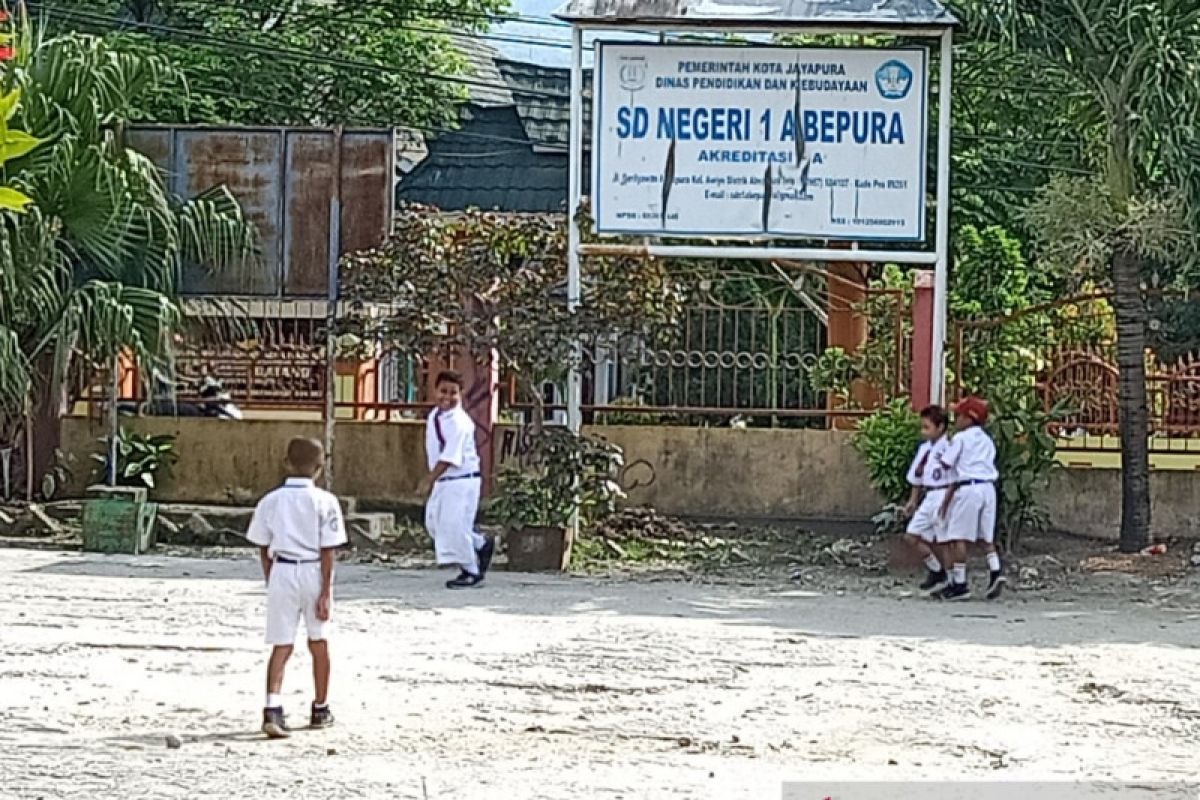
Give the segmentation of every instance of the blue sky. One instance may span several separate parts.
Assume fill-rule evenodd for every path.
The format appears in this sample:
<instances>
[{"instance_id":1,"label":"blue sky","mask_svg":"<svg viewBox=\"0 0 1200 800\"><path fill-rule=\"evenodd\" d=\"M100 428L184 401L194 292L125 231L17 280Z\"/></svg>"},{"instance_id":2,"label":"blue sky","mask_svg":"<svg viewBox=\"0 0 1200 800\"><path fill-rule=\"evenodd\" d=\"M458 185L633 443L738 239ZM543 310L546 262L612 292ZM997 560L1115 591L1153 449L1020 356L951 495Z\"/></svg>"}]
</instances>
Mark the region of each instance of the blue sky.
<instances>
[{"instance_id":1,"label":"blue sky","mask_svg":"<svg viewBox=\"0 0 1200 800\"><path fill-rule=\"evenodd\" d=\"M571 51L566 47L528 43L515 43L496 41L487 42L511 59L553 66L569 67ZM493 33L497 35L517 37L570 44L570 28L563 26L553 26L524 22L509 22L493 27ZM564 4L567 0L512 0L512 9L514 14L551 20L551 13ZM606 38L648 38L644 36L637 37L606 35ZM585 64L590 64L590 54L585 52Z\"/></svg>"}]
</instances>

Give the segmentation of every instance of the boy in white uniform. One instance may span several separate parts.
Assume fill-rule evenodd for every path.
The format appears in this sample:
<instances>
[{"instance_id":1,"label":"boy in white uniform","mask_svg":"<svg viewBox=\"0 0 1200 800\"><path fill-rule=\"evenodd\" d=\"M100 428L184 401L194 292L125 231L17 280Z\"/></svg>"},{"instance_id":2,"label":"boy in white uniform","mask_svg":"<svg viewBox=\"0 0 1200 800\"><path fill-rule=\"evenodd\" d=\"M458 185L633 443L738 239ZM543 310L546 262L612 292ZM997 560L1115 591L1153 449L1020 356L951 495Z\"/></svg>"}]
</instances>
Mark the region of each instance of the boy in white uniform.
<instances>
[{"instance_id":1,"label":"boy in white uniform","mask_svg":"<svg viewBox=\"0 0 1200 800\"><path fill-rule=\"evenodd\" d=\"M996 452L994 443L983 427L988 418L988 404L980 398L971 396L965 398L955 406L955 434L940 456L942 465L955 471L955 484L946 494L941 512L946 521L947 555L952 564L951 583L937 596L949 600L964 600L970 597L966 575L966 567L968 544L973 542L985 545L990 576L986 596L989 600L999 598L1006 580L994 541L997 510L996 482L999 477L995 464Z\"/></svg>"},{"instance_id":2,"label":"boy in white uniform","mask_svg":"<svg viewBox=\"0 0 1200 800\"><path fill-rule=\"evenodd\" d=\"M267 585L267 621L266 642L273 647L268 665L267 692L262 729L271 739L289 737L280 694L286 664L292 653L299 621L304 618L312 662L316 696L311 707L310 728L328 728L334 721L326 701L331 670L327 640L331 610L335 549L347 542L340 504L333 495L315 486L315 478L320 474L324 460L323 446L315 440L297 437L289 442L286 464L289 476L283 485L267 494L257 505L246 538L260 546L260 558Z\"/></svg>"},{"instance_id":3,"label":"boy in white uniform","mask_svg":"<svg viewBox=\"0 0 1200 800\"><path fill-rule=\"evenodd\" d=\"M928 572L926 578L920 585L920 591L937 592L947 587L948 579L945 567L933 550L945 525L940 513L941 506L952 479L949 471L942 466L940 456L947 444L948 417L943 407L932 405L920 411L922 442L908 471L907 480L912 488L910 498L905 508L905 514L909 519L904 540L922 556Z\"/></svg>"},{"instance_id":4,"label":"boy in white uniform","mask_svg":"<svg viewBox=\"0 0 1200 800\"><path fill-rule=\"evenodd\" d=\"M462 379L456 372L446 371L439 374L436 381L437 403L426 420L426 450L429 473L421 482L420 491L428 496L425 515L426 527L434 542L438 566L450 565L460 567L459 575L445 583L448 589L474 588L482 584L493 554L494 542L475 531L475 522L481 494L480 462L476 447L474 423L461 405Z\"/></svg>"}]
</instances>

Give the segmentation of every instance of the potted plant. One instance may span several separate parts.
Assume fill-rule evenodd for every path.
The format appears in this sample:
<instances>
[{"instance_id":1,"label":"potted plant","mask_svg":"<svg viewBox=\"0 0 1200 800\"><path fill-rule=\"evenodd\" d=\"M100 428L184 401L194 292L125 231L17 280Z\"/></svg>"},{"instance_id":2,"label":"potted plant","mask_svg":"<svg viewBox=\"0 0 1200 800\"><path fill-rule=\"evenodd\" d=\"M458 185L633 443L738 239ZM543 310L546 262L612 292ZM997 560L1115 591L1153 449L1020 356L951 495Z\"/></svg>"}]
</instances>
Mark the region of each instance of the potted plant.
<instances>
[{"instance_id":1,"label":"potted plant","mask_svg":"<svg viewBox=\"0 0 1200 800\"><path fill-rule=\"evenodd\" d=\"M519 467L504 467L498 475L490 508L493 518L504 527L510 569L518 571L562 571L569 565L572 544L571 521L577 508L581 527L585 527L614 512L624 494L615 480L624 461L621 449L601 438L572 433L563 427L545 427L532 435L529 450Z\"/></svg>"}]
</instances>

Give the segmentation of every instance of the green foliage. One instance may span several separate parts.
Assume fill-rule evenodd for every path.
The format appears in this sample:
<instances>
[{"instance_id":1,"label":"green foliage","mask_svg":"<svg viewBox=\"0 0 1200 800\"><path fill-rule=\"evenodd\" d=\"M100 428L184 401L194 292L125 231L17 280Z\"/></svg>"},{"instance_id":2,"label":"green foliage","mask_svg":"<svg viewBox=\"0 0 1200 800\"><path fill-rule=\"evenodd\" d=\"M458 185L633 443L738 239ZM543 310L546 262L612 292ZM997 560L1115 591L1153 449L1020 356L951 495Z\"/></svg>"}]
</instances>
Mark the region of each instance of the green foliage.
<instances>
[{"instance_id":1,"label":"green foliage","mask_svg":"<svg viewBox=\"0 0 1200 800\"><path fill-rule=\"evenodd\" d=\"M122 427L118 433L116 444L116 484L120 486L137 486L153 489L160 483L161 479L169 476L172 468L179 458L175 450L175 437L171 435L152 436L132 432ZM91 458L98 463L94 479L100 482L107 482L109 476L110 456L112 449L111 437L105 437L100 440L104 447L104 452L92 454Z\"/></svg>"},{"instance_id":2,"label":"green foliage","mask_svg":"<svg viewBox=\"0 0 1200 800\"><path fill-rule=\"evenodd\" d=\"M491 516L510 530L531 527L566 527L578 507L582 526L589 526L614 513L618 502L625 496L616 480L624 461L622 449L602 439L574 433L563 427L544 427L540 432L531 430L529 451L520 467L507 466L500 469L490 509Z\"/></svg>"},{"instance_id":3,"label":"green foliage","mask_svg":"<svg viewBox=\"0 0 1200 800\"><path fill-rule=\"evenodd\" d=\"M18 111L21 93L19 89L13 89L0 98L0 175L6 164L28 154L41 144L40 140L22 131L9 127L9 123ZM26 193L9 186L0 186L0 212L24 213L33 200ZM0 37L0 43L4 43L4 39ZM14 34L6 34L9 38Z\"/></svg>"},{"instance_id":4,"label":"green foliage","mask_svg":"<svg viewBox=\"0 0 1200 800\"><path fill-rule=\"evenodd\" d=\"M405 205L398 212L394 235L379 248L345 257L341 265L342 295L351 308L340 330L364 341L384 341L395 351L423 357L435 352L499 353L502 365L531 384L557 375L578 359L574 343L581 339L590 346L601 344L612 349L654 342L673 329L682 309L682 292L662 261L631 258L589 258L584 263L582 301L577 310L568 309L565 294L567 230L561 214L510 214L472 210L451 216L423 206Z\"/></svg>"},{"instance_id":5,"label":"green foliage","mask_svg":"<svg viewBox=\"0 0 1200 800\"><path fill-rule=\"evenodd\" d=\"M853 440L854 445L866 463L871 483L887 503L900 504L906 501L911 490L906 478L908 470L920 441L920 418L911 408L907 400L899 399L861 421Z\"/></svg>"},{"instance_id":6,"label":"green foliage","mask_svg":"<svg viewBox=\"0 0 1200 800\"><path fill-rule=\"evenodd\" d=\"M1044 530L1050 521L1043 497L1052 473L1060 466L1056 458L1056 441L1048 432L1050 425L1066 416L1070 409L1065 402L1049 410L1045 409L1040 397L1032 391L1015 389L991 398L992 411L987 428L995 443L997 452L996 464L1000 477L997 487L998 497L997 532L1006 549L1013 550L1017 548L1024 533Z\"/></svg>"},{"instance_id":7,"label":"green foliage","mask_svg":"<svg viewBox=\"0 0 1200 800\"><path fill-rule=\"evenodd\" d=\"M45 0L55 32L100 31L110 41L139 54L163 56L180 67L187 89L139 98L134 108L136 118L158 121L220 124L323 125L339 122L360 126L450 126L457 121L457 105L467 97L468 87L437 77L474 76L454 32L471 33L487 29L489 15L506 10L505 0L390 0L370 3L359 0L244 0L216 3L194 0Z\"/></svg>"},{"instance_id":8,"label":"green foliage","mask_svg":"<svg viewBox=\"0 0 1200 800\"><path fill-rule=\"evenodd\" d=\"M849 396L851 381L856 377L854 360L842 347L828 347L818 358L810 370L809 377L811 385L819 391L838 397L845 398Z\"/></svg>"},{"instance_id":9,"label":"green foliage","mask_svg":"<svg viewBox=\"0 0 1200 800\"><path fill-rule=\"evenodd\" d=\"M77 35L44 39L34 35L27 21L21 21L20 47L12 61L0 63L0 93L20 92L12 122L43 143L4 165L8 180L34 200L23 215L0 214L0 441L11 441L36 389L42 393L40 403L61 405L68 386L78 385L97 366L126 351L145 363L163 358L183 316L174 296L175 280L184 263L200 263L213 270L253 267L257 256L256 234L229 193L220 187L190 201L169 194L152 162L122 145L121 129L138 100L172 91L182 78L168 60L127 52L93 37Z\"/></svg>"}]
</instances>

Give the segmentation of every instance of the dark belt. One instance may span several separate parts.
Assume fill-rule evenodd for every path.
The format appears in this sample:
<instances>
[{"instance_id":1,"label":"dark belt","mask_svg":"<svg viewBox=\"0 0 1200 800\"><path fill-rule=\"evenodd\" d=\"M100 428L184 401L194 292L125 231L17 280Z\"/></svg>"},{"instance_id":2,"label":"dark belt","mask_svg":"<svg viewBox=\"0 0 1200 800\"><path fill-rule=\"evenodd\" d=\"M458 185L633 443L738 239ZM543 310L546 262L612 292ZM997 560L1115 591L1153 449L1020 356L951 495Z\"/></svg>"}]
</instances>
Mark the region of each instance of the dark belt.
<instances>
[{"instance_id":1,"label":"dark belt","mask_svg":"<svg viewBox=\"0 0 1200 800\"><path fill-rule=\"evenodd\" d=\"M293 565L314 563L318 563L320 559L297 560L279 556L278 556L273 560L277 563L288 564Z\"/></svg>"},{"instance_id":2,"label":"dark belt","mask_svg":"<svg viewBox=\"0 0 1200 800\"><path fill-rule=\"evenodd\" d=\"M995 484L995 480L974 479L961 481L956 486L985 485Z\"/></svg>"},{"instance_id":3,"label":"dark belt","mask_svg":"<svg viewBox=\"0 0 1200 800\"><path fill-rule=\"evenodd\" d=\"M939 491L946 490L953 487L956 484L948 484L946 485L932 486L928 486L924 487L926 491Z\"/></svg>"},{"instance_id":4,"label":"dark belt","mask_svg":"<svg viewBox=\"0 0 1200 800\"><path fill-rule=\"evenodd\" d=\"M439 478L436 482L445 482L466 479L481 478L481 471L468 474L455 476L443 477Z\"/></svg>"}]
</instances>

